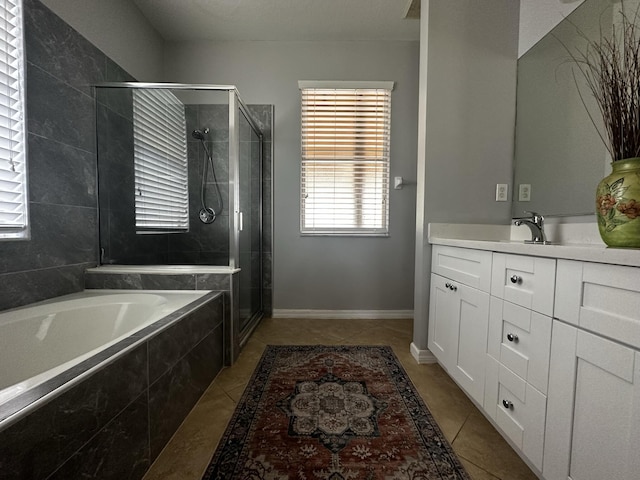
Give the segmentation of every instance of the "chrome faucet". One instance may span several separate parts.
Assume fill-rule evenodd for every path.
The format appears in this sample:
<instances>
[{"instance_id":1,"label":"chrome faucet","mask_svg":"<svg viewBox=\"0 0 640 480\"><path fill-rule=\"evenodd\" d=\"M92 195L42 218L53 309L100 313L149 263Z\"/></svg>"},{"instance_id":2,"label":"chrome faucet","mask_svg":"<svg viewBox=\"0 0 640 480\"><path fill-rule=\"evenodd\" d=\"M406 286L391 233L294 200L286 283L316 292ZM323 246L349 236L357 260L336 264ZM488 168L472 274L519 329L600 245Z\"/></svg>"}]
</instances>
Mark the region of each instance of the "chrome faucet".
<instances>
[{"instance_id":1,"label":"chrome faucet","mask_svg":"<svg viewBox=\"0 0 640 480\"><path fill-rule=\"evenodd\" d=\"M549 243L546 238L544 231L544 217L536 212L526 211L523 213L531 215L528 217L514 218L514 226L526 225L530 229L532 236L532 240L525 240L525 243L538 244L545 244Z\"/></svg>"}]
</instances>

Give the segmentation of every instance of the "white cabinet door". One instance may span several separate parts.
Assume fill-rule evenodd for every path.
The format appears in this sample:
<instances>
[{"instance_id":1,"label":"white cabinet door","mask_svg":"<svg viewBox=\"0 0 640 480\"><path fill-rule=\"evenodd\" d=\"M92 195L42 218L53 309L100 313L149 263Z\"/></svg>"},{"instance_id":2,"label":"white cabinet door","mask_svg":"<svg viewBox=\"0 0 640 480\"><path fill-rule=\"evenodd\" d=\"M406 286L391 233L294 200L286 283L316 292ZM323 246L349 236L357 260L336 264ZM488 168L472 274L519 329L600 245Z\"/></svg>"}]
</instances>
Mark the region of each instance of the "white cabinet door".
<instances>
[{"instance_id":1,"label":"white cabinet door","mask_svg":"<svg viewBox=\"0 0 640 480\"><path fill-rule=\"evenodd\" d=\"M429 348L453 378L472 398L482 405L484 394L486 349L487 345L489 305L489 294L432 273L429 324Z\"/></svg>"},{"instance_id":2,"label":"white cabinet door","mask_svg":"<svg viewBox=\"0 0 640 480\"><path fill-rule=\"evenodd\" d=\"M454 365L457 352L457 323L453 320L457 315L457 302L455 293L448 287L452 282L445 278L435 274L431 274L429 316L428 347L442 365L448 370Z\"/></svg>"},{"instance_id":3,"label":"white cabinet door","mask_svg":"<svg viewBox=\"0 0 640 480\"><path fill-rule=\"evenodd\" d=\"M553 328L543 468L545 480L574 480L633 479L640 478L640 456L637 449L640 444L640 352L628 347L555 320Z\"/></svg>"}]
</instances>

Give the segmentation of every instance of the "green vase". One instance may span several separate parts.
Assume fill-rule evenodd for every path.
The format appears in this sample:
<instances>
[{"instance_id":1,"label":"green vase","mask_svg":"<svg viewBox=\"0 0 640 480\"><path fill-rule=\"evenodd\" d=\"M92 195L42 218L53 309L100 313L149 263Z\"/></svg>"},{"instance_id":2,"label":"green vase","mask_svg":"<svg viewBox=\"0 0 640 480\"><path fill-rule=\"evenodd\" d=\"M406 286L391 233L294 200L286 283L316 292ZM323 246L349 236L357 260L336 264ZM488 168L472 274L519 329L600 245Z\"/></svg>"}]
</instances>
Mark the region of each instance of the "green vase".
<instances>
[{"instance_id":1,"label":"green vase","mask_svg":"<svg viewBox=\"0 0 640 480\"><path fill-rule=\"evenodd\" d=\"M597 187L596 200L596 213L600 235L605 244L611 247L640 248L640 158L636 157L612 162L612 173L603 179Z\"/></svg>"}]
</instances>

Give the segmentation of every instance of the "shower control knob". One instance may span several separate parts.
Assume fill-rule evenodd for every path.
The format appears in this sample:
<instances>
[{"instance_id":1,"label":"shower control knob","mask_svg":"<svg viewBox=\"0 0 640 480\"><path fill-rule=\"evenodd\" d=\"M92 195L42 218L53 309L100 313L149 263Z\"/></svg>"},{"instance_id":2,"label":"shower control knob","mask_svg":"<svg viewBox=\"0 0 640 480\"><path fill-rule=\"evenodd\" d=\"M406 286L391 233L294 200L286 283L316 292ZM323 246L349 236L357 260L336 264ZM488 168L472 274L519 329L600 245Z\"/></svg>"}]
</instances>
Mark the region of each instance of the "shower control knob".
<instances>
[{"instance_id":1,"label":"shower control knob","mask_svg":"<svg viewBox=\"0 0 640 480\"><path fill-rule=\"evenodd\" d=\"M508 336L507 337L508 341L517 343L519 340L519 339L518 335L510 333L506 335Z\"/></svg>"}]
</instances>

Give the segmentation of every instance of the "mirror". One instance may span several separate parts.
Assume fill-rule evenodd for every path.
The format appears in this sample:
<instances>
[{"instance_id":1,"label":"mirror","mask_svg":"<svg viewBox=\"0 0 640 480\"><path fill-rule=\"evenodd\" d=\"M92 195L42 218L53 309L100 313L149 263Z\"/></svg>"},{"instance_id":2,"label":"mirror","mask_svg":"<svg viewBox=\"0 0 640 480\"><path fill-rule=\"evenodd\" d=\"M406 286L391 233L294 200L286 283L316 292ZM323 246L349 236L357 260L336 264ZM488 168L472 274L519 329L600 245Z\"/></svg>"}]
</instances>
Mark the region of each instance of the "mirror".
<instances>
[{"instance_id":1,"label":"mirror","mask_svg":"<svg viewBox=\"0 0 640 480\"><path fill-rule=\"evenodd\" d=\"M614 10L611 0L586 0L518 60L518 71L515 155L512 213L513 217L522 216L524 210L537 211L546 216L560 216L594 214L595 208L595 188L599 181L610 171L608 153L585 109L585 103L596 122L600 122L598 109L578 71L574 74L575 67L563 44L570 49L580 48L586 43L580 32L591 39L610 34ZM530 201L519 201L521 190L526 190L526 185L530 185ZM583 93L581 100L578 89Z\"/></svg>"}]
</instances>

